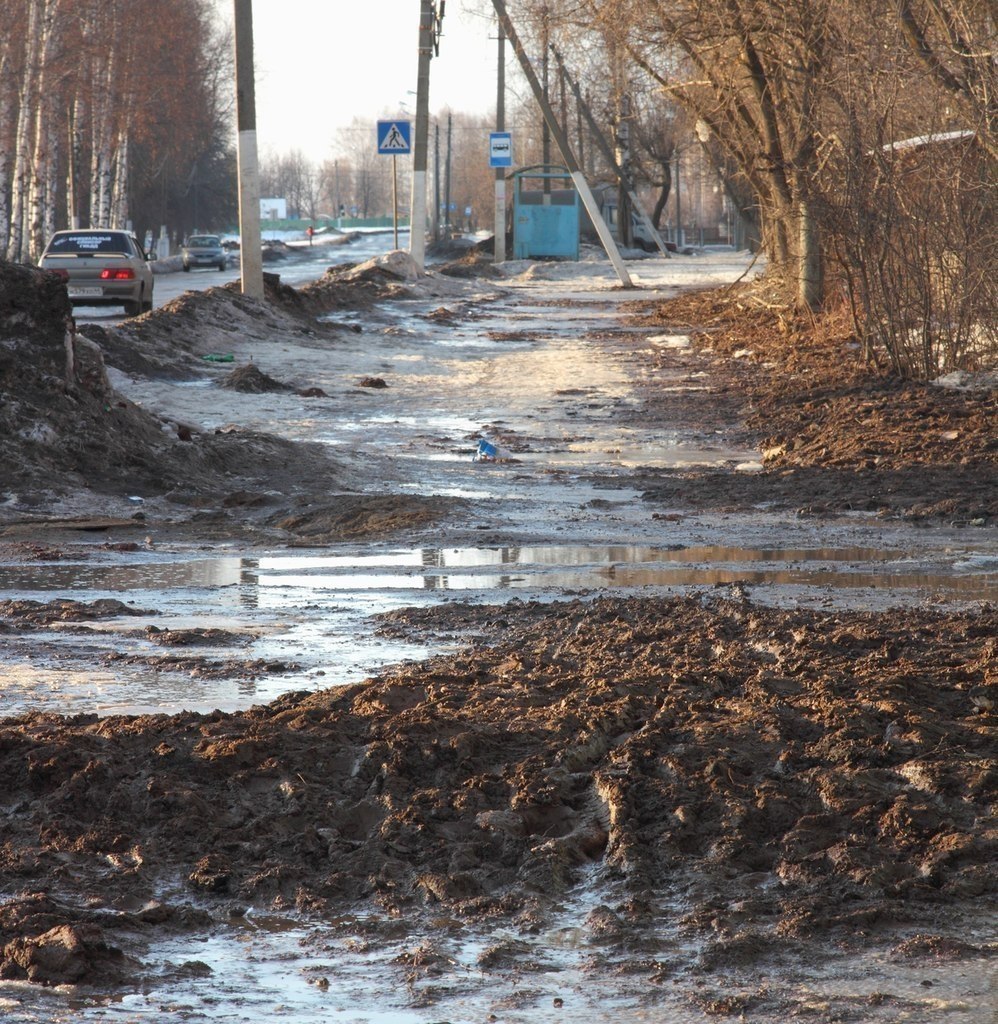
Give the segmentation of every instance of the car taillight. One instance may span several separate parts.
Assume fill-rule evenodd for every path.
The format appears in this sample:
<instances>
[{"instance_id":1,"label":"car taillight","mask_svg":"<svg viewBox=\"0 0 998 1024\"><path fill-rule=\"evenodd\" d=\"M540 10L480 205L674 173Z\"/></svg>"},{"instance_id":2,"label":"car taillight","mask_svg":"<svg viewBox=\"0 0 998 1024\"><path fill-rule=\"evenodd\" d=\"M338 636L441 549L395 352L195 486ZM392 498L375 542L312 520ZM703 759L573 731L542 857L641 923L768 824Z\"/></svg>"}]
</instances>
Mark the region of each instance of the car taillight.
<instances>
[{"instance_id":1,"label":"car taillight","mask_svg":"<svg viewBox=\"0 0 998 1024\"><path fill-rule=\"evenodd\" d=\"M129 280L135 277L134 271L130 268L120 268L118 269L106 268L101 271L100 276L100 280Z\"/></svg>"}]
</instances>

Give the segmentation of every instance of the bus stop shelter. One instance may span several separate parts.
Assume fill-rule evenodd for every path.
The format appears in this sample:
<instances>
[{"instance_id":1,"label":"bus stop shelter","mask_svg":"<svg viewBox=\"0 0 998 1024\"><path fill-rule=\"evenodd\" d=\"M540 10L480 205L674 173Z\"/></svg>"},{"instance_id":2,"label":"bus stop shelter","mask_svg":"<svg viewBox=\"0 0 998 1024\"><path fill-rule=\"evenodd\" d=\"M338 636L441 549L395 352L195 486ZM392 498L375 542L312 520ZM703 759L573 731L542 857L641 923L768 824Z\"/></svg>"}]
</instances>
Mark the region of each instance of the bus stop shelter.
<instances>
[{"instance_id":1,"label":"bus stop shelter","mask_svg":"<svg viewBox=\"0 0 998 1024\"><path fill-rule=\"evenodd\" d=\"M513 204L513 255L515 259L554 257L577 260L579 256L580 207L578 193L567 168L556 165L534 165L514 171L509 177L512 182Z\"/></svg>"}]
</instances>

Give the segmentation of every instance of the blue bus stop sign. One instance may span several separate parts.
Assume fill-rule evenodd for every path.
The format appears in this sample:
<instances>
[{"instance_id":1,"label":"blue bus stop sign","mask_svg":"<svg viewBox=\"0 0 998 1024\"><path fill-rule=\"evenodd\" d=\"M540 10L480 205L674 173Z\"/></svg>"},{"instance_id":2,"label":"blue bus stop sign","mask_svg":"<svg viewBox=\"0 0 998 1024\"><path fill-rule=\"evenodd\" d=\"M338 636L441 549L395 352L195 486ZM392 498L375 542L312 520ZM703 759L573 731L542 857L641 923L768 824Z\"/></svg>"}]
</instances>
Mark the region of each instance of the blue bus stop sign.
<instances>
[{"instance_id":1,"label":"blue bus stop sign","mask_svg":"<svg viewBox=\"0 0 998 1024\"><path fill-rule=\"evenodd\" d=\"M494 132L490 134L489 149L489 167L512 167L512 151L511 132Z\"/></svg>"}]
</instances>

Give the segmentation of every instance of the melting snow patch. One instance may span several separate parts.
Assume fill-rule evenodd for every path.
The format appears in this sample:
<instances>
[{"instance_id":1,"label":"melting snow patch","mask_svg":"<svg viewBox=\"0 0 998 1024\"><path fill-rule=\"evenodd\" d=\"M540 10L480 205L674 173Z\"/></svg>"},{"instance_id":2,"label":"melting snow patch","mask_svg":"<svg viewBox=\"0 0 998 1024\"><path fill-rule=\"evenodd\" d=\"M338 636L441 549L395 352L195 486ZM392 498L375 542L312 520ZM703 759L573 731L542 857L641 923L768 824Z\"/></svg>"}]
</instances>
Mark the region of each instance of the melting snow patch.
<instances>
[{"instance_id":1,"label":"melting snow patch","mask_svg":"<svg viewBox=\"0 0 998 1024\"><path fill-rule=\"evenodd\" d=\"M998 370L975 372L956 370L937 378L930 383L934 386L962 390L988 390L998 388Z\"/></svg>"},{"instance_id":2,"label":"melting snow patch","mask_svg":"<svg viewBox=\"0 0 998 1024\"><path fill-rule=\"evenodd\" d=\"M671 349L684 349L689 348L691 344L691 338L687 335L662 334L649 337L649 341L657 347Z\"/></svg>"}]
</instances>

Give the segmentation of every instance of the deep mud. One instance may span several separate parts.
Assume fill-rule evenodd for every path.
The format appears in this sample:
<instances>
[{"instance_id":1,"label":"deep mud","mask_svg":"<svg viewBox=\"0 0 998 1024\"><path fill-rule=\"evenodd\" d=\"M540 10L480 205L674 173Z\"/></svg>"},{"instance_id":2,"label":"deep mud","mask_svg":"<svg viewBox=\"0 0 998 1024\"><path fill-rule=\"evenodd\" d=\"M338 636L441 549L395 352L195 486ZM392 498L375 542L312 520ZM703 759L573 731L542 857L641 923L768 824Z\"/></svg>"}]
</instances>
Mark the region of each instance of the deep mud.
<instances>
[{"instance_id":1,"label":"deep mud","mask_svg":"<svg viewBox=\"0 0 998 1024\"><path fill-rule=\"evenodd\" d=\"M899 929L958 958L998 951L944 932L953 909L987 899L996 889L994 714L974 698L998 690L996 614L833 614L768 611L722 599L610 600L441 611L438 626L452 627L469 613L485 639L464 653L400 669L370 684L312 695L294 694L244 713L120 718L25 716L0 726L0 770L6 782L1 870L22 894L3 908L1 976L50 982L115 980L127 974L133 935L184 920L187 901L262 904L331 917L371 900L388 916L453 915L468 924L505 920L532 934L547 927L561 900L595 867L599 907L584 926L606 944L632 953L635 972L662 970L664 907L680 898L687 907L680 927L706 942L699 966L707 973L772 957L774 949L813 942L896 944ZM101 890L114 894L101 910L82 909Z\"/></svg>"},{"instance_id":2,"label":"deep mud","mask_svg":"<svg viewBox=\"0 0 998 1024\"><path fill-rule=\"evenodd\" d=\"M149 947L171 936L202 938L258 910L318 923L366 949L386 949L407 934L431 936L400 954L390 969L415 1006L430 1006L471 985L446 943L468 929L480 937L479 979L515 979L489 1006L496 1020L551 1000L530 975L549 969L538 939L561 925L580 892L587 903L573 927L590 954L590 980L647 1009L682 1007L687 1019L930 1020L935 1008L891 982L910 965L979 965L995 958L998 623L993 605L861 612L762 608L737 585L687 597L599 597L554 602L450 603L379 616L381 633L410 640L447 638L462 649L346 688L294 693L240 712L143 716L25 714L0 720L0 979L130 990L212 973L196 958L153 970ZM264 355L287 338L318 353L334 351L355 327L316 319L317 312L353 311L394 332L373 305L412 294L403 263L341 269L299 292L269 281L267 302L256 304L227 289L190 297L120 327L71 333L51 281L22 268L0 267L0 555L20 565L79 558L73 532L106 537L85 556L142 553L169 538L206 545L235 538L290 548L428 535L471 518L476 498L380 488L349 455L232 425L209 429L134 406L113 389L107 372L210 384L253 400L321 402L332 392L292 369L276 374L220 361L227 336L250 333ZM648 348L646 337L607 327L607 345L640 369L640 403L609 406L585 379L553 396L605 414L764 451L763 469L641 467L579 505L612 513L614 486L642 491L649 519L666 529L699 511L775 510L803 520L860 511L990 536L998 519L996 392L903 384L864 364L841 320L805 321L771 310L757 288L632 307L630 324L694 336L693 346ZM294 671L294 660L258 659L241 650L250 635L211 626L134 623L154 651L102 651L93 667L245 679ZM57 629L86 642L101 621L155 614L113 599L85 600L0 602L0 643L16 631L20 650ZM873 991L817 994L785 978L816 975L827 958L861 952L878 957L886 972ZM497 420L488 432L513 455L494 472L515 474L543 440ZM349 401L373 402L398 391L391 375L352 373L335 382ZM456 302L422 315L440 332L474 321L483 311ZM481 333L498 344L536 343L538 337L490 328ZM458 280L484 272L474 253L447 268ZM976 991L958 1021L987 1020L987 1001ZM427 425L430 448L454 446L454 437Z\"/></svg>"}]
</instances>

